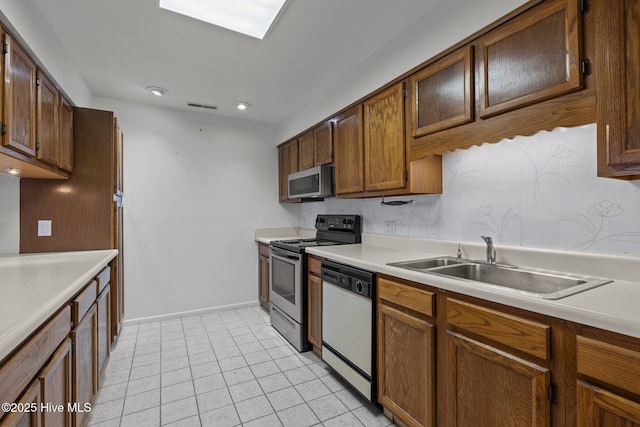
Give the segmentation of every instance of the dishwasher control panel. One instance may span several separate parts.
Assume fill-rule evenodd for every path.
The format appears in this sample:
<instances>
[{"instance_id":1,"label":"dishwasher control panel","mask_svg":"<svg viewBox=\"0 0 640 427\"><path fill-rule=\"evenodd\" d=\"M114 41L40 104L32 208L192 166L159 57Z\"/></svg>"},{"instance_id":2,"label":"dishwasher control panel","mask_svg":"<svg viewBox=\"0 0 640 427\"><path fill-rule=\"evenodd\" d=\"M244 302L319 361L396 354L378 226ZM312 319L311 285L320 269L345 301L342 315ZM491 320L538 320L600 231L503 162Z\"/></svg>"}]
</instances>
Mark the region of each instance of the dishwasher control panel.
<instances>
[{"instance_id":1,"label":"dishwasher control panel","mask_svg":"<svg viewBox=\"0 0 640 427\"><path fill-rule=\"evenodd\" d=\"M367 298L373 298L373 285L374 273L328 260L323 260L322 267L322 277L323 281L334 285Z\"/></svg>"}]
</instances>

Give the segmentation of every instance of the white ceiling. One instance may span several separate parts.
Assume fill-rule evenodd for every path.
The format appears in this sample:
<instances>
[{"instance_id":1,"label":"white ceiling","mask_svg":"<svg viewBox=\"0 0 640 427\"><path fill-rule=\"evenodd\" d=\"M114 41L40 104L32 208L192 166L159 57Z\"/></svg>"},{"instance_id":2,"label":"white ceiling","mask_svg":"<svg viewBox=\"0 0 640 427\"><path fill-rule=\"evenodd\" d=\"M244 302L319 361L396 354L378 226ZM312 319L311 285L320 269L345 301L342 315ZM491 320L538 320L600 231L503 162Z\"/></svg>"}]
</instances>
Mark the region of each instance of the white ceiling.
<instances>
[{"instance_id":1,"label":"white ceiling","mask_svg":"<svg viewBox=\"0 0 640 427\"><path fill-rule=\"evenodd\" d=\"M160 9L157 0L35 0L77 69L95 96L119 99L185 109L187 101L214 105L219 108L214 114L250 119L274 124L280 122L322 94L336 81L428 13L437 4L447 0L288 0L283 11L263 41L259 40ZM170 93L159 99L145 90L148 85L165 87ZM247 101L252 107L244 112L236 111L235 101Z\"/></svg>"}]
</instances>

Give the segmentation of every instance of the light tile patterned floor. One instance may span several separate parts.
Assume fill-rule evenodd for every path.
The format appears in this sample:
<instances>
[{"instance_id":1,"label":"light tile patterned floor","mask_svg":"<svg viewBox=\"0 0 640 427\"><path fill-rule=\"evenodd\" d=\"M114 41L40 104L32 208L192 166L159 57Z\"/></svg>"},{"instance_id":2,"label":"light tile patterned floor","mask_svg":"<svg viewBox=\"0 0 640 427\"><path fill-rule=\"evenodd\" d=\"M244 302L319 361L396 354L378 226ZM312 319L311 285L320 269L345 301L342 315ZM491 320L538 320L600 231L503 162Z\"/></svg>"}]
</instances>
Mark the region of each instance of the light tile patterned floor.
<instances>
[{"instance_id":1,"label":"light tile patterned floor","mask_svg":"<svg viewBox=\"0 0 640 427\"><path fill-rule=\"evenodd\" d=\"M393 424L377 408L363 400L335 375L325 363L311 352L298 353L270 326L268 313L258 306L125 327L111 358L88 423L94 427L194 426L300 427L311 426L343 427L348 426L387 426Z\"/></svg>"}]
</instances>

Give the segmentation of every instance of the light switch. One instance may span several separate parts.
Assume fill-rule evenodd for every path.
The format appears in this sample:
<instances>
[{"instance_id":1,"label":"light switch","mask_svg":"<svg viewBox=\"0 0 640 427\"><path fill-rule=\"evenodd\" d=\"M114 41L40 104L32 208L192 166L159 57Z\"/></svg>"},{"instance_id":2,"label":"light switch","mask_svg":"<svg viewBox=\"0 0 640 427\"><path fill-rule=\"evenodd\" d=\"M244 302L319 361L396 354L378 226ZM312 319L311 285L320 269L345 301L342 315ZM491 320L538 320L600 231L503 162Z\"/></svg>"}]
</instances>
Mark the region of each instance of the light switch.
<instances>
[{"instance_id":1,"label":"light switch","mask_svg":"<svg viewBox=\"0 0 640 427\"><path fill-rule=\"evenodd\" d=\"M51 236L52 234L52 221L50 220L38 220L38 236Z\"/></svg>"}]
</instances>

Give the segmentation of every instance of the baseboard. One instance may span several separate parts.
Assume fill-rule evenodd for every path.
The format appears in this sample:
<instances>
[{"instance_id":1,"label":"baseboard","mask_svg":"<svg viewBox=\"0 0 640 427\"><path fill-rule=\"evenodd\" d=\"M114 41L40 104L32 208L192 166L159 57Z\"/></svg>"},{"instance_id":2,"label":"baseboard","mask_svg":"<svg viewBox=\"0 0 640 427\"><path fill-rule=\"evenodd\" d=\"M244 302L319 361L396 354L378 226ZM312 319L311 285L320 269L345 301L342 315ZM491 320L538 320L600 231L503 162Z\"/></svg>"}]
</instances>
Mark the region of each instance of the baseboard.
<instances>
[{"instance_id":1,"label":"baseboard","mask_svg":"<svg viewBox=\"0 0 640 427\"><path fill-rule=\"evenodd\" d=\"M259 302L255 301L248 302L240 303L201 309L165 314L161 315L123 320L123 326L134 325L178 318L189 316L200 315L209 313L250 307L259 306Z\"/></svg>"}]
</instances>

